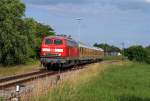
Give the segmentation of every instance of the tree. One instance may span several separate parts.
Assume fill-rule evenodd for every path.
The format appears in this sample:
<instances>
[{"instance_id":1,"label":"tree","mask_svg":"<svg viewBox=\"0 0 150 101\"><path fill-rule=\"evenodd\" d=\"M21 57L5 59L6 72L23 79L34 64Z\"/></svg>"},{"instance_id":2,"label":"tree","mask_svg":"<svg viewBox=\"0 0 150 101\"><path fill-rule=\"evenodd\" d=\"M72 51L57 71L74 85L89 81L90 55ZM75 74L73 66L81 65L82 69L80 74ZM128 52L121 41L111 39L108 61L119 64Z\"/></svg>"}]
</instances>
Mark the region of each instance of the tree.
<instances>
[{"instance_id":1,"label":"tree","mask_svg":"<svg viewBox=\"0 0 150 101\"><path fill-rule=\"evenodd\" d=\"M145 62L147 58L147 54L145 50L142 46L132 46L130 47L126 49L125 49L124 53L125 51L125 56L127 56L129 60L131 60L134 61L132 60L140 62Z\"/></svg>"},{"instance_id":2,"label":"tree","mask_svg":"<svg viewBox=\"0 0 150 101\"><path fill-rule=\"evenodd\" d=\"M35 49L36 47L36 42L37 44L35 37L36 39L35 35L36 31L36 24L34 19L30 18L24 18L22 21L23 26L21 27L23 28L20 28L22 32L23 35L27 36L28 40L28 44L29 58L31 58L35 59L37 56Z\"/></svg>"},{"instance_id":3,"label":"tree","mask_svg":"<svg viewBox=\"0 0 150 101\"><path fill-rule=\"evenodd\" d=\"M0 64L7 64L5 65L14 64L20 64L24 63L30 58L32 58L33 59L38 57L38 52L43 36L54 35L53 29L50 26L39 23L33 19L31 18L25 18L24 14L25 12L25 5L19 0L0 0ZM35 34L38 33L38 34L36 37Z\"/></svg>"},{"instance_id":4,"label":"tree","mask_svg":"<svg viewBox=\"0 0 150 101\"><path fill-rule=\"evenodd\" d=\"M150 64L150 46L149 46L145 48L146 54L147 52L147 57L146 62Z\"/></svg>"},{"instance_id":5,"label":"tree","mask_svg":"<svg viewBox=\"0 0 150 101\"><path fill-rule=\"evenodd\" d=\"M28 39L26 36L22 35L22 33L18 30L17 26L18 24L21 20L21 18L24 14L25 9L25 5L19 0L1 0L0 3L0 55L0 62L4 64L24 63L27 58L28 54L27 48L28 50L28 43L27 45Z\"/></svg>"},{"instance_id":6,"label":"tree","mask_svg":"<svg viewBox=\"0 0 150 101\"><path fill-rule=\"evenodd\" d=\"M95 43L94 46L97 47L101 48L106 52L120 52L121 50L117 47L112 45L104 44L105 43L99 44Z\"/></svg>"},{"instance_id":7,"label":"tree","mask_svg":"<svg viewBox=\"0 0 150 101\"><path fill-rule=\"evenodd\" d=\"M40 37L51 35L54 35L54 30L48 25L43 24L38 22L36 22L37 27L36 30L36 34L39 38Z\"/></svg>"}]
</instances>

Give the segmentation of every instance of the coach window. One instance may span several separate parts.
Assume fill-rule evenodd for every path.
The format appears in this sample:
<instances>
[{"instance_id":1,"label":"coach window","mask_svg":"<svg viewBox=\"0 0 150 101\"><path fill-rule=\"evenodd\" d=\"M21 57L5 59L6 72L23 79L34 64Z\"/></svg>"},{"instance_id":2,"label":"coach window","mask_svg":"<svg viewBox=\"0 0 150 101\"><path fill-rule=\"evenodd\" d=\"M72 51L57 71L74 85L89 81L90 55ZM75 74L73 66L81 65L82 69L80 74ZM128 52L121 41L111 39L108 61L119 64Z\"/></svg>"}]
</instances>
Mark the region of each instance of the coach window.
<instances>
[{"instance_id":1,"label":"coach window","mask_svg":"<svg viewBox=\"0 0 150 101\"><path fill-rule=\"evenodd\" d=\"M58 39L57 38L54 42L54 44L59 45L63 44L62 40Z\"/></svg>"},{"instance_id":2,"label":"coach window","mask_svg":"<svg viewBox=\"0 0 150 101\"><path fill-rule=\"evenodd\" d=\"M83 54L82 49L80 46L80 53Z\"/></svg>"},{"instance_id":3,"label":"coach window","mask_svg":"<svg viewBox=\"0 0 150 101\"><path fill-rule=\"evenodd\" d=\"M46 39L45 42L45 44L49 45L52 44L52 40L50 39Z\"/></svg>"}]
</instances>

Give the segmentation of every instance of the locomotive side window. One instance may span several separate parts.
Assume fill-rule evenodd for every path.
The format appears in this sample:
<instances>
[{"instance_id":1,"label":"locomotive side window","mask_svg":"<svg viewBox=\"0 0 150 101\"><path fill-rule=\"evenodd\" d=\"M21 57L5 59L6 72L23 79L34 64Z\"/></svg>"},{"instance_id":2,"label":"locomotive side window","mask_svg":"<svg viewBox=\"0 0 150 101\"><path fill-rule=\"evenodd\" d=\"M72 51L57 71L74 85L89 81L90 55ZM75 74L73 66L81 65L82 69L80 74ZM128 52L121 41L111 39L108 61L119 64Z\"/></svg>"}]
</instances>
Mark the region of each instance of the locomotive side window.
<instances>
[{"instance_id":1,"label":"locomotive side window","mask_svg":"<svg viewBox=\"0 0 150 101\"><path fill-rule=\"evenodd\" d=\"M46 39L45 42L46 45L48 45L52 44L52 40L50 39Z\"/></svg>"},{"instance_id":2,"label":"locomotive side window","mask_svg":"<svg viewBox=\"0 0 150 101\"><path fill-rule=\"evenodd\" d=\"M59 45L63 44L62 40L58 39L56 39L55 41L54 39L54 44Z\"/></svg>"}]
</instances>

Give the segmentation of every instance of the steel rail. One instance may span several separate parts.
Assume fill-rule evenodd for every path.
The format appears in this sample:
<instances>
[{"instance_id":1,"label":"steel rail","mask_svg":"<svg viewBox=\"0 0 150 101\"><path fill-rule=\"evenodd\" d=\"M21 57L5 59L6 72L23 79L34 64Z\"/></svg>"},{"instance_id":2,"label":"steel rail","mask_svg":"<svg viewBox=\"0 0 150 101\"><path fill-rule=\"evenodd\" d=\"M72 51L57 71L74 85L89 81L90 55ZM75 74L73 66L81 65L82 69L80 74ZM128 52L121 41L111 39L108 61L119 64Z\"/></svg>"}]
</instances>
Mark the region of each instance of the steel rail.
<instances>
[{"instance_id":1,"label":"steel rail","mask_svg":"<svg viewBox=\"0 0 150 101\"><path fill-rule=\"evenodd\" d=\"M49 76L55 75L60 73L71 72L69 71L74 71L85 68L87 65L86 63L86 65L84 64L76 66L75 67L70 69L58 71L44 71L44 70L32 72L24 74L17 75L3 78L0 78L0 90L14 86L20 84L31 81L36 79L43 78ZM119 61L104 61L104 63L112 63L117 62Z\"/></svg>"},{"instance_id":2,"label":"steel rail","mask_svg":"<svg viewBox=\"0 0 150 101\"><path fill-rule=\"evenodd\" d=\"M10 87L15 85L20 84L31 81L32 80L39 79L37 78L42 78L47 76L56 74L56 72L48 71L35 71L37 72L26 73L28 74L17 75L10 77L6 78L8 77L0 79L0 90L3 89Z\"/></svg>"}]
</instances>

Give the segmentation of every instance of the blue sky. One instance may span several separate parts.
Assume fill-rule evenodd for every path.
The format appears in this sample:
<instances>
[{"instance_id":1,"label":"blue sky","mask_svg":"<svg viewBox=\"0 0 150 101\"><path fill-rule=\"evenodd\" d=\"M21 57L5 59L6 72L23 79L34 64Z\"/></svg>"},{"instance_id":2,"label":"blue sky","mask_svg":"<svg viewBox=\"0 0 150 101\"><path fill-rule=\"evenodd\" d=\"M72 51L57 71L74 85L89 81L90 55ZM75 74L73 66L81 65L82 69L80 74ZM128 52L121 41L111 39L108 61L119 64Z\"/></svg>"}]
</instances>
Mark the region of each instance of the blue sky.
<instances>
[{"instance_id":1,"label":"blue sky","mask_svg":"<svg viewBox=\"0 0 150 101\"><path fill-rule=\"evenodd\" d=\"M138 44L146 46L150 44L150 0L23 0L24 3L25 1L26 7L26 16L28 17L32 17L38 21L49 25L53 27L58 34L63 34L72 35L72 37L79 40L92 45L96 42L99 43L107 43L119 46L121 46L121 43L124 42L126 47L135 44L133 45ZM80 18L81 18L80 25L80 33L79 30L79 22L75 19Z\"/></svg>"}]
</instances>

